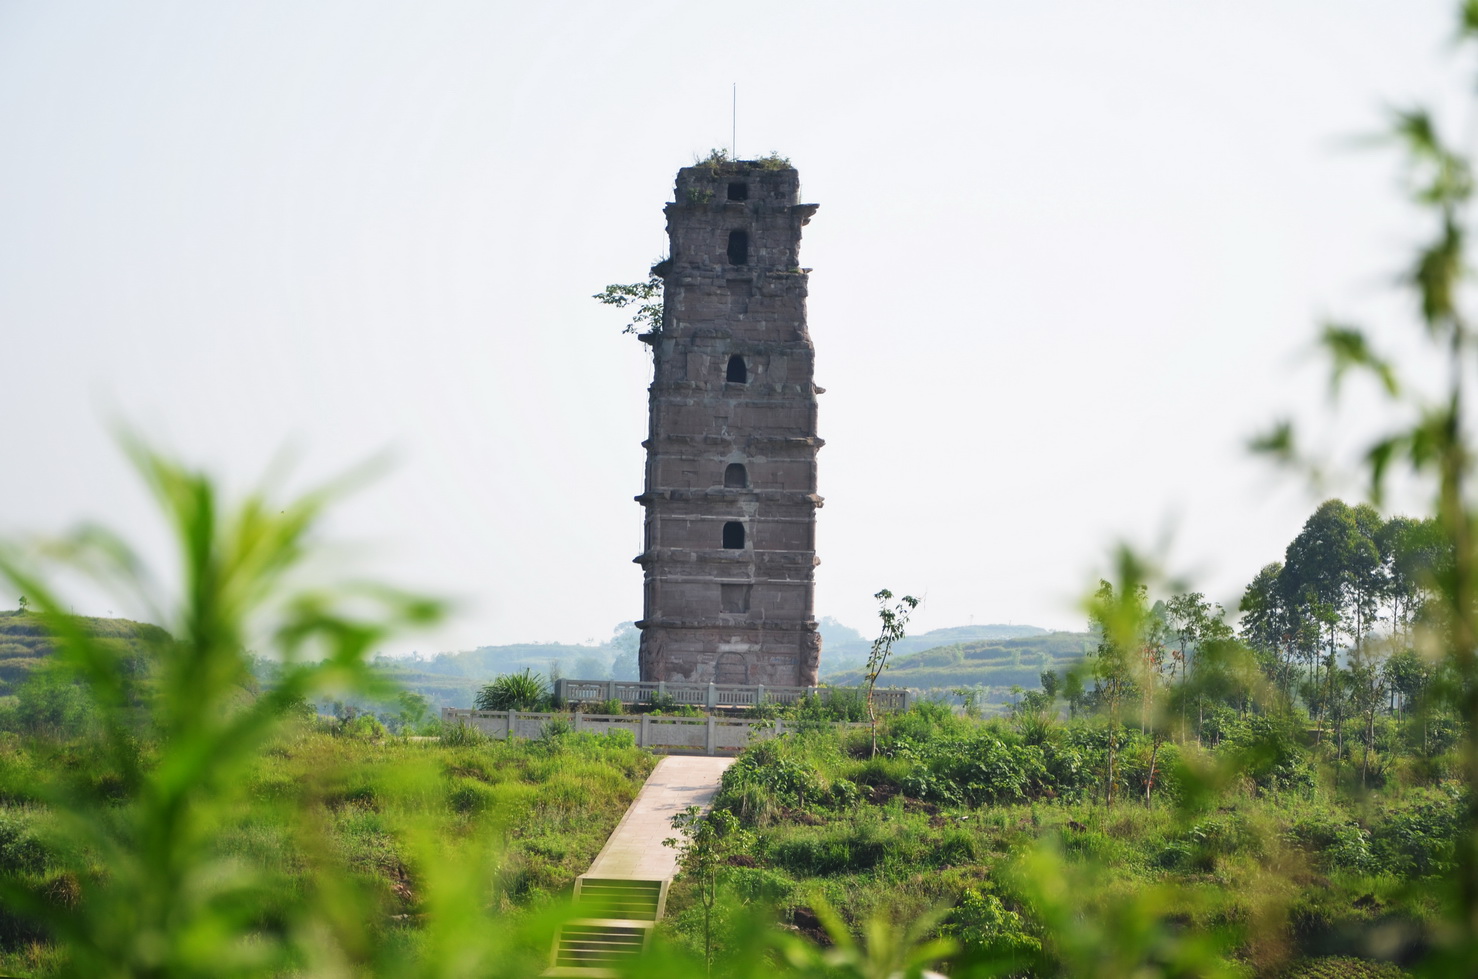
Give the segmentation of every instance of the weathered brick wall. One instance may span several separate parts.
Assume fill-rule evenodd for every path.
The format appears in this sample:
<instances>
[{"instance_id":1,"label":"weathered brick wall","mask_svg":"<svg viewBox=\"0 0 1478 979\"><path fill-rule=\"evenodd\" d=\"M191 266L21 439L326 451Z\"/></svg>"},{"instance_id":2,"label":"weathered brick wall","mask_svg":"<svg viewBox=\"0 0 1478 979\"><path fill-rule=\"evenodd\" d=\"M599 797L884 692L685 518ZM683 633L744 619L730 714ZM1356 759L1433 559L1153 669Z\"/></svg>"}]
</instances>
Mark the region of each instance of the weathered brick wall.
<instances>
[{"instance_id":1,"label":"weathered brick wall","mask_svg":"<svg viewBox=\"0 0 1478 979\"><path fill-rule=\"evenodd\" d=\"M663 265L665 322L652 337L654 364L645 491L638 499L646 508L645 551L637 559L646 574L640 660L643 680L685 680L804 686L815 682L821 644L814 619L815 512L822 502L816 491L817 421L814 352L805 321L808 271L798 266L801 230L817 207L800 203L797 171L737 163L686 168L678 173L674 201L666 206L671 256ZM743 547L725 537L731 524L742 526ZM742 361L742 381L730 379L734 357Z\"/></svg>"}]
</instances>

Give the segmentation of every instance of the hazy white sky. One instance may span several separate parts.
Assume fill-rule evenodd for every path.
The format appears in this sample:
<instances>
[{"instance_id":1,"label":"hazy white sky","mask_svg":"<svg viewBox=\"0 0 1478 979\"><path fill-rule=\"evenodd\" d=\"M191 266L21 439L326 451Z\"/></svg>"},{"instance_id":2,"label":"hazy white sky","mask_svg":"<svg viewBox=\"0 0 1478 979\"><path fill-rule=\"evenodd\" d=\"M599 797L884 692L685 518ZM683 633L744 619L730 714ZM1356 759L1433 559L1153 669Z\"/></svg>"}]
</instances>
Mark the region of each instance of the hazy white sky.
<instances>
[{"instance_id":1,"label":"hazy white sky","mask_svg":"<svg viewBox=\"0 0 1478 979\"><path fill-rule=\"evenodd\" d=\"M1169 540L1168 563L1228 602L1263 563L1278 558L1317 500L1245 454L1244 439L1279 412L1317 405L1304 352L1321 315L1355 316L1398 333L1405 324L1388 284L1416 232L1399 201L1393 156L1348 145L1379 127L1383 106L1451 100L1468 75L1450 54L1454 3L1413 0L870 3L352 2L0 3L0 420L0 532L57 531L86 516L130 529L162 561L166 548L107 430L116 418L244 488L288 445L307 483L390 447L400 465L337 514L336 535L372 544L373 566L395 580L457 598L461 609L445 630L398 646L429 651L517 641L584 641L640 614L641 484L649 358L615 314L588 298L608 282L638 280L666 248L662 211L676 170L730 140L730 84L739 83L738 154L785 153L820 210L803 240L821 403L818 611L870 632L878 587L927 595L918 630L977 621L1081 627L1074 599L1101 569L1114 539ZM106 614L106 601L84 597L78 611Z\"/></svg>"}]
</instances>

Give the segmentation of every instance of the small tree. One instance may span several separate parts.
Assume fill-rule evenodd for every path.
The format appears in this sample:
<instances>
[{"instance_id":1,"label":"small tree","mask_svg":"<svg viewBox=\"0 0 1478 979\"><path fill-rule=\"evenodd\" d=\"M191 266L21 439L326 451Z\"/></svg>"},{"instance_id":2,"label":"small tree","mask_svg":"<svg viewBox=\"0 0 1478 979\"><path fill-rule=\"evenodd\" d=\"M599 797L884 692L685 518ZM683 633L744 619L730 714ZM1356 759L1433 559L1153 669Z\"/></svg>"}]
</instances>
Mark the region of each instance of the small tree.
<instances>
[{"instance_id":1,"label":"small tree","mask_svg":"<svg viewBox=\"0 0 1478 979\"><path fill-rule=\"evenodd\" d=\"M730 855L742 852L753 843L752 835L740 827L737 817L727 810L719 809L705 813L699 805L691 805L671 817L672 828L682 834L683 838L672 837L664 840L662 845L678 849L679 879L690 881L696 886L703 915L705 964L711 973L712 949L712 918L718 895L719 877Z\"/></svg>"},{"instance_id":2,"label":"small tree","mask_svg":"<svg viewBox=\"0 0 1478 979\"><path fill-rule=\"evenodd\" d=\"M663 282L655 267L646 282L607 285L603 291L592 296L598 302L621 309L636 305L632 318L622 332L631 334L654 335L660 332L663 319Z\"/></svg>"},{"instance_id":3,"label":"small tree","mask_svg":"<svg viewBox=\"0 0 1478 979\"><path fill-rule=\"evenodd\" d=\"M1100 580L1099 587L1088 604L1091 629L1099 636L1096 649L1088 654L1094 685L1094 697L1106 716L1107 726L1104 785L1106 806L1113 806L1120 739L1120 718L1123 701L1136 688L1136 671L1146 667L1142 651L1150 616L1146 587L1138 581L1142 569L1132 564L1127 556L1122 555L1124 584L1117 590L1107 580Z\"/></svg>"},{"instance_id":4,"label":"small tree","mask_svg":"<svg viewBox=\"0 0 1478 979\"><path fill-rule=\"evenodd\" d=\"M19 598L19 611L23 614L28 611L29 601L25 595L21 595Z\"/></svg>"},{"instance_id":5,"label":"small tree","mask_svg":"<svg viewBox=\"0 0 1478 979\"><path fill-rule=\"evenodd\" d=\"M873 642L865 669L864 678L866 693L866 703L871 729L871 756L876 757L877 727L877 716L874 698L874 691L879 675L888 668L888 662L893 644L904 637L906 624L912 612L920 603L920 599L906 595L890 607L889 603L893 598L892 592L885 587L873 596L879 603L879 614L881 625L879 637Z\"/></svg>"}]
</instances>

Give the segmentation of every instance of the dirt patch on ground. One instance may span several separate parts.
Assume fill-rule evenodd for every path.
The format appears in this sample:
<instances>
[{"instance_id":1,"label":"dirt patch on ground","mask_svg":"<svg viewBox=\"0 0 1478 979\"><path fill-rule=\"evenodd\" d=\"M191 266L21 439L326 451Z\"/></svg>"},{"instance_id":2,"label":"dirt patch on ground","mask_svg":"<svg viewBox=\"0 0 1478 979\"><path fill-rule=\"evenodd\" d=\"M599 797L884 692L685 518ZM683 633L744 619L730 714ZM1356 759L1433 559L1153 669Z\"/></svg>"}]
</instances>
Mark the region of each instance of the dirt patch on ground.
<instances>
[{"instance_id":1,"label":"dirt patch on ground","mask_svg":"<svg viewBox=\"0 0 1478 979\"><path fill-rule=\"evenodd\" d=\"M799 906L791 909L789 916L789 925L801 935L821 947L828 947L832 946L832 941L813 909L807 906Z\"/></svg>"},{"instance_id":2,"label":"dirt patch on ground","mask_svg":"<svg viewBox=\"0 0 1478 979\"><path fill-rule=\"evenodd\" d=\"M936 804L911 797L905 795L903 805L906 812L924 814L932 817L940 815L941 808Z\"/></svg>"}]
</instances>

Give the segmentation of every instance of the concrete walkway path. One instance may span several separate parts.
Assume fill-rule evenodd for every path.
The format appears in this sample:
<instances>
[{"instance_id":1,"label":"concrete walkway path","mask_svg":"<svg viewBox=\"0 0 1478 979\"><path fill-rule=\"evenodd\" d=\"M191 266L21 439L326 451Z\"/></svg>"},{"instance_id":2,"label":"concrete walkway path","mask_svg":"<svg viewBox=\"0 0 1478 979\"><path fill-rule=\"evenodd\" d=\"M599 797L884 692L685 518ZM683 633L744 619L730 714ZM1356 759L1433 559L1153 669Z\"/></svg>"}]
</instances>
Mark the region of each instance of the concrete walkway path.
<instances>
[{"instance_id":1,"label":"concrete walkway path","mask_svg":"<svg viewBox=\"0 0 1478 979\"><path fill-rule=\"evenodd\" d=\"M708 806L716 795L722 774L732 762L733 758L704 756L670 755L661 759L586 874L590 877L664 880L673 877L677 871L677 849L662 846L662 840L680 835L671 827L671 817L691 805Z\"/></svg>"},{"instance_id":2,"label":"concrete walkway path","mask_svg":"<svg viewBox=\"0 0 1478 979\"><path fill-rule=\"evenodd\" d=\"M663 840L680 835L671 826L672 817L689 806L709 807L718 790L723 772L733 761L729 757L670 755L660 760L588 871L576 880L575 902L590 909L589 916L567 921L556 937L550 965L543 977L614 977L622 974L619 967L646 948L655 923L664 913L667 890L677 871L677 850L663 845Z\"/></svg>"}]
</instances>

